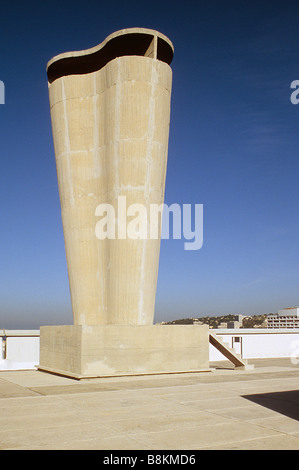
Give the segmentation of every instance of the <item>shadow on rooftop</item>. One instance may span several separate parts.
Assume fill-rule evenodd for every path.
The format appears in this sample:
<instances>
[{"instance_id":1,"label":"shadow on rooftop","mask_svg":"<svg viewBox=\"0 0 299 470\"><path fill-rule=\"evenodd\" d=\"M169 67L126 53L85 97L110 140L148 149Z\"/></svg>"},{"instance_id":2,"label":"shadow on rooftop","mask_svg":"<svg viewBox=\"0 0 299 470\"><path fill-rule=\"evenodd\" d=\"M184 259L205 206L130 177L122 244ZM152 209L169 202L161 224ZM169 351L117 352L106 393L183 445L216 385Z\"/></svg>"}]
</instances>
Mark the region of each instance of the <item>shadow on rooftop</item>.
<instances>
[{"instance_id":1,"label":"shadow on rooftop","mask_svg":"<svg viewBox=\"0 0 299 470\"><path fill-rule=\"evenodd\" d=\"M287 416L291 418L299 421L299 390L295 390L293 391L274 392L268 393L247 395L243 395L242 397L260 405L273 410L279 413Z\"/></svg>"}]
</instances>

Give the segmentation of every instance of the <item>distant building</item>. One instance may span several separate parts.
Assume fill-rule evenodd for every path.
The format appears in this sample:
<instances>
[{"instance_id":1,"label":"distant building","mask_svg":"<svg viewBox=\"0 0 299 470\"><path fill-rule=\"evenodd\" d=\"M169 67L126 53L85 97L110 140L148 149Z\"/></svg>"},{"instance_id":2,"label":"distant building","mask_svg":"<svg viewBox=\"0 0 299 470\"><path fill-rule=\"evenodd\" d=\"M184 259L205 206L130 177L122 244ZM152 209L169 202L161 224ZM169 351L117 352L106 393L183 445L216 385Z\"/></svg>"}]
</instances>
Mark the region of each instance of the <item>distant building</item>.
<instances>
[{"instance_id":1,"label":"distant building","mask_svg":"<svg viewBox=\"0 0 299 470\"><path fill-rule=\"evenodd\" d=\"M242 315L235 315L234 317L235 319L227 322L227 328L230 329L236 329L241 328L243 324L243 320L244 316Z\"/></svg>"},{"instance_id":2,"label":"distant building","mask_svg":"<svg viewBox=\"0 0 299 470\"><path fill-rule=\"evenodd\" d=\"M271 314L267 316L267 327L270 328L277 328L275 329L284 328L288 328L290 329L299 328L299 307L290 307L279 310L277 314Z\"/></svg>"},{"instance_id":3,"label":"distant building","mask_svg":"<svg viewBox=\"0 0 299 470\"><path fill-rule=\"evenodd\" d=\"M289 307L279 310L278 311L278 315L281 316L294 316L299 317L299 307L295 306L297 307Z\"/></svg>"},{"instance_id":4,"label":"distant building","mask_svg":"<svg viewBox=\"0 0 299 470\"><path fill-rule=\"evenodd\" d=\"M229 321L227 324L227 328L232 329L236 329L240 328L241 324L239 321Z\"/></svg>"}]
</instances>

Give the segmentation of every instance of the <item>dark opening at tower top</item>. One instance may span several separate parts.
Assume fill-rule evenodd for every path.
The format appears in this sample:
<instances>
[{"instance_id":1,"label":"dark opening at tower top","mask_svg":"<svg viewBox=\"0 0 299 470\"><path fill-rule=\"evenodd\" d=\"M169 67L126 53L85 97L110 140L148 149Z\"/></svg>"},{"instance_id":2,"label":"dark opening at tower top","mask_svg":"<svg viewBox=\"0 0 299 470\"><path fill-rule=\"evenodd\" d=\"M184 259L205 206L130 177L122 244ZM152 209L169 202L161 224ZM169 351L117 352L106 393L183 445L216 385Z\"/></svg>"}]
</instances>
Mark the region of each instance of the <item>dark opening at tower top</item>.
<instances>
[{"instance_id":1,"label":"dark opening at tower top","mask_svg":"<svg viewBox=\"0 0 299 470\"><path fill-rule=\"evenodd\" d=\"M49 84L62 76L83 74L90 73L99 70L112 60L118 57L125 56L144 56L159 60L164 62L170 64L173 58L174 50L171 41L165 36L157 31L141 28L132 28L119 31L107 37L105 41L96 47L82 51L61 54L55 57L48 63L47 72Z\"/></svg>"}]
</instances>

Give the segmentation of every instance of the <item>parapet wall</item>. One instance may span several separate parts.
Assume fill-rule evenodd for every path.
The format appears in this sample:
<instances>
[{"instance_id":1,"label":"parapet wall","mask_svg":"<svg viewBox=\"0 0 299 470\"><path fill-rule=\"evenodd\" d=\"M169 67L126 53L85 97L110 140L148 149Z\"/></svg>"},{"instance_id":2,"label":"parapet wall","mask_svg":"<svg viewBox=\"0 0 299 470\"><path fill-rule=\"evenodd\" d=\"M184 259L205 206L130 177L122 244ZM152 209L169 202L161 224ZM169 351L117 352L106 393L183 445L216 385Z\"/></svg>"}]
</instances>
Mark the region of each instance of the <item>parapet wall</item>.
<instances>
[{"instance_id":1,"label":"parapet wall","mask_svg":"<svg viewBox=\"0 0 299 470\"><path fill-rule=\"evenodd\" d=\"M244 359L267 358L278 358L289 357L293 360L299 362L299 329L289 330L276 330L270 331L267 329L246 329L232 330L227 329L225 330L212 330L218 336L238 353L240 353ZM0 351L3 353L0 356L0 370L10 370L35 369L39 363L39 330L0 330ZM209 362L216 361L227 360L211 344L209 347Z\"/></svg>"}]
</instances>

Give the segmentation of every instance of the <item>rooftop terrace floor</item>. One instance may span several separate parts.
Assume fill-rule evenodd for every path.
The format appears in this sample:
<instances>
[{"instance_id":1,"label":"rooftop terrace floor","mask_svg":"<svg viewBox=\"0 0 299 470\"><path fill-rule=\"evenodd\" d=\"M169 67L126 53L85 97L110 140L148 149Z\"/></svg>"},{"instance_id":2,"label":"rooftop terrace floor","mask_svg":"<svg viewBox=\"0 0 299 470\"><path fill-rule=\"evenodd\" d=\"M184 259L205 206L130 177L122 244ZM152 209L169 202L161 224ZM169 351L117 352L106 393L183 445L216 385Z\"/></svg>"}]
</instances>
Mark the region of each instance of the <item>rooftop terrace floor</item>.
<instances>
[{"instance_id":1,"label":"rooftop terrace floor","mask_svg":"<svg viewBox=\"0 0 299 470\"><path fill-rule=\"evenodd\" d=\"M0 449L5 450L162 450L299 450L299 365L292 364L290 359L262 359L247 361L255 366L253 370L230 370L230 362L212 363L210 372L151 376L76 380L39 371L0 371Z\"/></svg>"}]
</instances>

